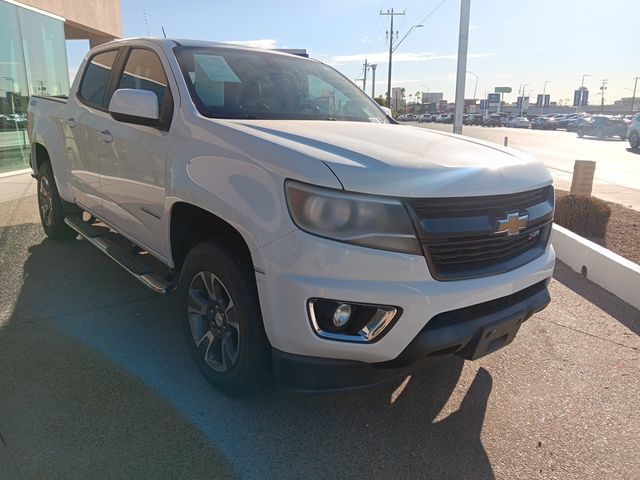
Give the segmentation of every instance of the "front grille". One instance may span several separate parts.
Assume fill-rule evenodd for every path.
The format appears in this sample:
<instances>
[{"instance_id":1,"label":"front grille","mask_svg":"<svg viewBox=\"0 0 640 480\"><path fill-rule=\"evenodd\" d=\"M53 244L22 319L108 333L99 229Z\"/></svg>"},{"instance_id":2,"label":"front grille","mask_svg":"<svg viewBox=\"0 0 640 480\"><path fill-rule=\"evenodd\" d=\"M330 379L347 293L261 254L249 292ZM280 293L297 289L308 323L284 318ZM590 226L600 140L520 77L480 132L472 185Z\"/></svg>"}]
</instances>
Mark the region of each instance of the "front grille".
<instances>
[{"instance_id":1,"label":"front grille","mask_svg":"<svg viewBox=\"0 0 640 480\"><path fill-rule=\"evenodd\" d=\"M418 199L411 199L410 203L416 214L420 217L461 217L474 215L479 213L486 214L490 210L496 210L503 211L506 206L509 212L524 210L534 205L540 204L549 198L549 190L553 196L552 187L544 187L535 190L513 194L473 197L440 198Z\"/></svg>"},{"instance_id":2,"label":"front grille","mask_svg":"<svg viewBox=\"0 0 640 480\"><path fill-rule=\"evenodd\" d=\"M478 197L467 197L440 199L412 199L408 201L432 275L439 280L449 280L478 277L503 273L528 263L542 254L545 250L550 237L554 197L551 186L531 191L513 194ZM505 233L497 234L498 220L505 218L507 214L515 212L529 215L528 226L517 235L509 236Z\"/></svg>"}]
</instances>

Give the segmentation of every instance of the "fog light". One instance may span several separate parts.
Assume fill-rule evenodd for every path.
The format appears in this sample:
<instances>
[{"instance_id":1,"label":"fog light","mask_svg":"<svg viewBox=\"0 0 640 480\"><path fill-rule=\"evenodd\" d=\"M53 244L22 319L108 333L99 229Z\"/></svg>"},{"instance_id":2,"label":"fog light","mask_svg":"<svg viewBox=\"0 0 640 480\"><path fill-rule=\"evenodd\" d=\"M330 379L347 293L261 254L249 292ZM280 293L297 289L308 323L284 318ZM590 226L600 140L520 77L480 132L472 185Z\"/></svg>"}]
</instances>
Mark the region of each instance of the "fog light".
<instances>
[{"instance_id":1,"label":"fog light","mask_svg":"<svg viewBox=\"0 0 640 480\"><path fill-rule=\"evenodd\" d=\"M352 311L350 304L340 304L336 309L333 318L333 325L338 328L344 327L350 319Z\"/></svg>"}]
</instances>

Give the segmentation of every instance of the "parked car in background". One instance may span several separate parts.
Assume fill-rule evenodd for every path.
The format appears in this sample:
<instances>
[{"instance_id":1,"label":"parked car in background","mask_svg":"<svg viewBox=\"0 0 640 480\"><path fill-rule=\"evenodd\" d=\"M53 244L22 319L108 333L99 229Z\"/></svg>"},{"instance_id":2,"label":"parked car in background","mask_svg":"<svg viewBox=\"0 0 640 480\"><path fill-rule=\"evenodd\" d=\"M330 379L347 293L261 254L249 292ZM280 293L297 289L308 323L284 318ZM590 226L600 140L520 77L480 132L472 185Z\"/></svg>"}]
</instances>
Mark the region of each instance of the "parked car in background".
<instances>
[{"instance_id":1,"label":"parked car in background","mask_svg":"<svg viewBox=\"0 0 640 480\"><path fill-rule=\"evenodd\" d=\"M502 125L502 118L500 115L496 114L492 114L485 118L483 125L487 127L501 127Z\"/></svg>"},{"instance_id":2,"label":"parked car in background","mask_svg":"<svg viewBox=\"0 0 640 480\"><path fill-rule=\"evenodd\" d=\"M418 119L418 122L421 123L429 123L433 121L432 116L431 114L421 114Z\"/></svg>"},{"instance_id":3,"label":"parked car in background","mask_svg":"<svg viewBox=\"0 0 640 480\"><path fill-rule=\"evenodd\" d=\"M558 122L551 117L544 116L540 116L535 118L531 122L531 129L549 130L557 130L558 126Z\"/></svg>"},{"instance_id":4,"label":"parked car in background","mask_svg":"<svg viewBox=\"0 0 640 480\"><path fill-rule=\"evenodd\" d=\"M586 122L591 118L588 114L584 116L580 116L575 118L571 120L567 123L566 130L570 132L576 132L579 126Z\"/></svg>"},{"instance_id":5,"label":"parked car in background","mask_svg":"<svg viewBox=\"0 0 640 480\"><path fill-rule=\"evenodd\" d=\"M624 120L620 118L614 118L602 115L595 116L592 116L589 121L584 123L578 127L577 131L578 137L589 136L596 137L600 139L604 139L614 137L618 137L622 140L626 140L628 127Z\"/></svg>"},{"instance_id":6,"label":"parked car in background","mask_svg":"<svg viewBox=\"0 0 640 480\"><path fill-rule=\"evenodd\" d=\"M479 113L471 114L470 125L483 125L484 121L483 119L483 115Z\"/></svg>"},{"instance_id":7,"label":"parked car in background","mask_svg":"<svg viewBox=\"0 0 640 480\"><path fill-rule=\"evenodd\" d=\"M636 113L632 118L627 130L627 137L629 141L630 147L635 150L640 150L640 113Z\"/></svg>"},{"instance_id":8,"label":"parked car in background","mask_svg":"<svg viewBox=\"0 0 640 480\"><path fill-rule=\"evenodd\" d=\"M510 119L508 123L508 126L516 128L526 128L526 129L530 128L530 121L525 117L515 117L511 119Z\"/></svg>"},{"instance_id":9,"label":"parked car in background","mask_svg":"<svg viewBox=\"0 0 640 480\"><path fill-rule=\"evenodd\" d=\"M578 118L584 117L588 115L584 113L575 113L573 114L569 114L560 119L556 119L558 122L558 128L561 129L568 129L568 127L569 123Z\"/></svg>"}]
</instances>

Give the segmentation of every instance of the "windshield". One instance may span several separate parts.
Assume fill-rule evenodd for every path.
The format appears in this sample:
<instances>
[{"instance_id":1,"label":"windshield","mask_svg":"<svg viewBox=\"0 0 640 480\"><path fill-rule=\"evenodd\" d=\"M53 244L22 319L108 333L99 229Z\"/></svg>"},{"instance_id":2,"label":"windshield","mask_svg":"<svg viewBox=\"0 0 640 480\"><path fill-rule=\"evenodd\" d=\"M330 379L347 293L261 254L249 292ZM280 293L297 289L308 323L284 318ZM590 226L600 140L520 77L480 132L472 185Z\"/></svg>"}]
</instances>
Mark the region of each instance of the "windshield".
<instances>
[{"instance_id":1,"label":"windshield","mask_svg":"<svg viewBox=\"0 0 640 480\"><path fill-rule=\"evenodd\" d=\"M379 107L352 83L333 69L319 62L286 55L211 47L178 47L174 51L193 100L202 115L217 118L248 119L271 119L336 120L370 122L387 122L386 117Z\"/></svg>"}]
</instances>

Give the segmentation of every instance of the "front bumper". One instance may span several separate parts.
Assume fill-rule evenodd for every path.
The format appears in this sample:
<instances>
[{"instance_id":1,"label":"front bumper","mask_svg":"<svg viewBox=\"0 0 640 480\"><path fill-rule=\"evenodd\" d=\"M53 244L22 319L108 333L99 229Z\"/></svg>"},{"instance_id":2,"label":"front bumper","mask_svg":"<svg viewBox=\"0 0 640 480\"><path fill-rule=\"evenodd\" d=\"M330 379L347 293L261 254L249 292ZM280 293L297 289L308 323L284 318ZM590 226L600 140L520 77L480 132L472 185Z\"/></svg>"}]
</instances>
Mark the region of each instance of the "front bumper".
<instances>
[{"instance_id":1,"label":"front bumper","mask_svg":"<svg viewBox=\"0 0 640 480\"><path fill-rule=\"evenodd\" d=\"M273 352L274 369L278 382L285 388L299 391L310 392L352 389L376 384L409 374L419 369L438 362L454 354L473 360L506 346L512 341L522 323L549 304L550 298L547 286L550 280L545 280L509 296L472 306L439 314L430 321L397 358L388 362L368 363L355 361L320 358L291 354L277 350Z\"/></svg>"},{"instance_id":2,"label":"front bumper","mask_svg":"<svg viewBox=\"0 0 640 480\"><path fill-rule=\"evenodd\" d=\"M397 358L435 316L441 313L472 306L511 295L551 277L556 257L551 246L541 256L518 268L498 275L446 282L438 281L431 276L424 256L401 254L345 244L317 237L297 230L254 251L254 264L257 268L256 278L265 331L272 347L276 350L290 354L312 357L372 363L388 362ZM350 343L320 338L312 328L306 304L312 298L319 298L366 304L395 306L402 310L402 315L381 338L373 343Z\"/></svg>"}]
</instances>

